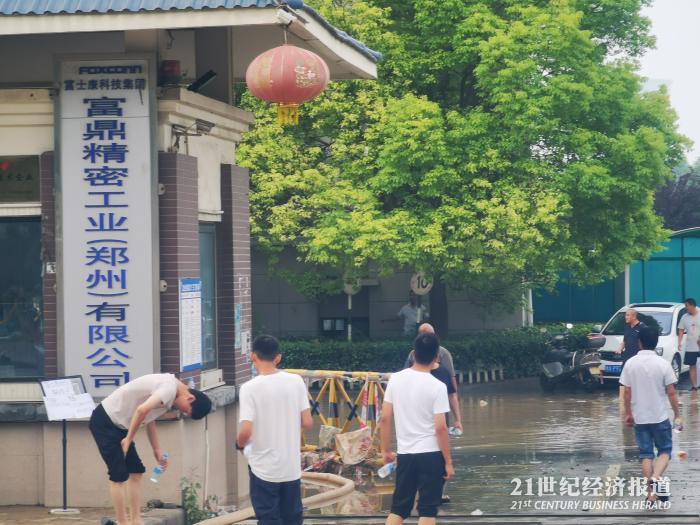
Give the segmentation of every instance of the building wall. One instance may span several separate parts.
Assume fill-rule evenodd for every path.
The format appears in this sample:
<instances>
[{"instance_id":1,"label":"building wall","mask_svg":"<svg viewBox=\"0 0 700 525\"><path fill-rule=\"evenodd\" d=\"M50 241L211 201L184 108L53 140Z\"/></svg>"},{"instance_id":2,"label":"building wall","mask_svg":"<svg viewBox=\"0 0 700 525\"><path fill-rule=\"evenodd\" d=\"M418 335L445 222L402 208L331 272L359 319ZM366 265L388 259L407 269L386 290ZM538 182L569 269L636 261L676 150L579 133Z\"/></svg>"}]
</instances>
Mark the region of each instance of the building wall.
<instances>
[{"instance_id":1,"label":"building wall","mask_svg":"<svg viewBox=\"0 0 700 525\"><path fill-rule=\"evenodd\" d=\"M268 258L253 248L251 253L252 263L252 290L253 312L253 326L256 333L269 333L281 336L304 337L317 335L319 314L317 303L304 297L285 280L273 275L268 269ZM299 268L299 264L290 253L284 253L281 257L281 264L291 268Z\"/></svg>"},{"instance_id":2,"label":"building wall","mask_svg":"<svg viewBox=\"0 0 700 525\"><path fill-rule=\"evenodd\" d=\"M219 408L204 420L194 421L187 419L156 422L161 448L170 454L169 467L157 485L147 480L155 463L145 431L137 433L135 441L138 452L147 470L142 483L142 502L155 499L179 504L181 500L180 481L185 478L202 485L201 496L205 486L208 495L217 496L220 504L236 504L248 495L246 461L231 446L236 434L237 407L234 403ZM58 422L3 422L0 426L0 461L4 467L0 471L0 505L44 505L48 507L59 507L62 503L62 425ZM68 423L67 437L68 491L68 506L87 507L110 507L111 503L105 465L99 455L86 421Z\"/></svg>"},{"instance_id":3,"label":"building wall","mask_svg":"<svg viewBox=\"0 0 700 525\"><path fill-rule=\"evenodd\" d=\"M268 332L283 337L315 337L319 335L320 318L341 318L348 316L346 295L341 293L316 302L303 296L288 282L270 270L267 256L254 249L252 255L254 330L258 333ZM389 338L401 336L403 324L396 314L408 300L412 271L402 269L389 276L371 280L353 299L353 317L367 317L370 338ZM487 312L472 303L465 292L448 291L448 304L450 336L475 331L518 327L525 325L526 317L522 308L518 305L511 309L505 308L497 312ZM284 252L280 257L279 268L300 269L301 265L290 252ZM423 297L423 303L430 310L430 295Z\"/></svg>"},{"instance_id":4,"label":"building wall","mask_svg":"<svg viewBox=\"0 0 700 525\"><path fill-rule=\"evenodd\" d=\"M0 156L21 155L40 155L45 152L53 150L54 138L53 123L54 103L49 89L0 89ZM5 54L0 51L0 65Z\"/></svg>"},{"instance_id":5,"label":"building wall","mask_svg":"<svg viewBox=\"0 0 700 525\"><path fill-rule=\"evenodd\" d=\"M101 32L96 33L80 33L4 36L0 36L0 70L2 74L0 85L5 84L23 84L27 85L38 83L53 85L55 70L54 56L59 55L96 53L123 53L125 49L125 41L124 32Z\"/></svg>"}]
</instances>

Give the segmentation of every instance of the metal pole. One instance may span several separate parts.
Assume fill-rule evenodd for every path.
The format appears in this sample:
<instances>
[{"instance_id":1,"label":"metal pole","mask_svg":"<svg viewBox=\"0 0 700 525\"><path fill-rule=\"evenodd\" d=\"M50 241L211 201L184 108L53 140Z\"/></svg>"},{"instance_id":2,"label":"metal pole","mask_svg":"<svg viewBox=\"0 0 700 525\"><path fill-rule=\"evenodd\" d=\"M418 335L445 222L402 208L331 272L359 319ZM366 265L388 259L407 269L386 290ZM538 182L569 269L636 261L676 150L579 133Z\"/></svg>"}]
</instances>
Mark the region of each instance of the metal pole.
<instances>
[{"instance_id":1,"label":"metal pole","mask_svg":"<svg viewBox=\"0 0 700 525\"><path fill-rule=\"evenodd\" d=\"M352 342L352 295L348 293L348 323L347 338L348 342Z\"/></svg>"},{"instance_id":2,"label":"metal pole","mask_svg":"<svg viewBox=\"0 0 700 525\"><path fill-rule=\"evenodd\" d=\"M62 474L63 480L63 504L62 508L57 508L50 511L51 514L80 514L80 509L75 509L67 508L67 422L64 418L62 421L62 442L63 470Z\"/></svg>"},{"instance_id":3,"label":"metal pole","mask_svg":"<svg viewBox=\"0 0 700 525\"><path fill-rule=\"evenodd\" d=\"M67 508L67 423L65 419L62 422L62 435L63 457L63 510L65 511Z\"/></svg>"}]
</instances>

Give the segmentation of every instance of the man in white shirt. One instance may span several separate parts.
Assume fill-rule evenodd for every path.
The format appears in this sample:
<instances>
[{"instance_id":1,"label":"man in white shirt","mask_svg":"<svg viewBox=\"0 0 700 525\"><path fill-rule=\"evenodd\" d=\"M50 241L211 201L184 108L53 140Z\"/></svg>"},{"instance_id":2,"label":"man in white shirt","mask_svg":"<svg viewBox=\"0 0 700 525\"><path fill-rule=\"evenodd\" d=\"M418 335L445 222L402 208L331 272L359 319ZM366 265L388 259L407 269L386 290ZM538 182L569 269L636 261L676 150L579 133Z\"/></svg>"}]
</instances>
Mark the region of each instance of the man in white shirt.
<instances>
[{"instance_id":1,"label":"man in white shirt","mask_svg":"<svg viewBox=\"0 0 700 525\"><path fill-rule=\"evenodd\" d=\"M136 433L142 424L146 425L147 435L157 462L167 469L167 461L162 456L154 420L174 408L196 420L205 417L211 409L211 400L202 392L189 388L172 374L148 374L135 379L118 388L108 396L96 407L91 416L89 426L102 457L107 466L110 483L110 492L118 525L143 525L140 515L140 484L145 468L137 452L133 441ZM126 516L126 504L128 494L131 519Z\"/></svg>"},{"instance_id":2,"label":"man in white shirt","mask_svg":"<svg viewBox=\"0 0 700 525\"><path fill-rule=\"evenodd\" d=\"M634 426L636 440L639 447L643 476L650 481L648 502L656 501L656 481L660 479L666 469L671 458L672 446L672 426L668 416L668 410L666 399L670 401L676 423L680 425L680 416L678 400L674 385L676 378L670 363L656 354L655 349L658 342L658 330L650 327L643 327L639 332L640 351L625 364L619 382L624 388L625 423L629 426ZM655 460L655 446L658 454Z\"/></svg>"},{"instance_id":3,"label":"man in white shirt","mask_svg":"<svg viewBox=\"0 0 700 525\"><path fill-rule=\"evenodd\" d=\"M433 333L419 334L414 343L414 363L412 367L392 375L386 390L382 410L380 433L384 462L389 463L396 461L396 485L390 514L386 521L386 525L400 525L411 514L417 492L419 496L418 505L419 525L432 525L436 523L437 509L441 502L443 483L455 475L449 448L449 439L445 416L449 409L446 385L431 375L431 370L438 357L439 340ZM392 419L394 419L397 442L397 456L392 452L390 440Z\"/></svg>"},{"instance_id":4,"label":"man in white shirt","mask_svg":"<svg viewBox=\"0 0 700 525\"><path fill-rule=\"evenodd\" d=\"M700 354L700 348L698 342L700 335L700 310L698 310L696 301L692 298L687 298L684 302L687 310L678 325L678 348L680 353L682 348L681 343L687 334L684 360L684 364L690 367L689 373L691 384L691 390L697 390L698 385L697 378L697 361Z\"/></svg>"},{"instance_id":5,"label":"man in white shirt","mask_svg":"<svg viewBox=\"0 0 700 525\"><path fill-rule=\"evenodd\" d=\"M403 335L411 337L415 336L418 323L428 318L427 308L424 305L418 306L418 297L413 291L409 291L409 302L401 307L396 316L403 319Z\"/></svg>"},{"instance_id":6,"label":"man in white shirt","mask_svg":"<svg viewBox=\"0 0 700 525\"><path fill-rule=\"evenodd\" d=\"M276 369L282 358L278 342L273 336L263 335L256 338L253 343L252 361L259 375L242 385L240 392L239 432L236 443L237 450L243 450L250 441L251 447L247 457L249 465L250 497L259 525L297 525L303 523L303 509L301 499L301 465L300 446L302 429L310 430L313 425L306 387L301 377Z\"/></svg>"}]
</instances>

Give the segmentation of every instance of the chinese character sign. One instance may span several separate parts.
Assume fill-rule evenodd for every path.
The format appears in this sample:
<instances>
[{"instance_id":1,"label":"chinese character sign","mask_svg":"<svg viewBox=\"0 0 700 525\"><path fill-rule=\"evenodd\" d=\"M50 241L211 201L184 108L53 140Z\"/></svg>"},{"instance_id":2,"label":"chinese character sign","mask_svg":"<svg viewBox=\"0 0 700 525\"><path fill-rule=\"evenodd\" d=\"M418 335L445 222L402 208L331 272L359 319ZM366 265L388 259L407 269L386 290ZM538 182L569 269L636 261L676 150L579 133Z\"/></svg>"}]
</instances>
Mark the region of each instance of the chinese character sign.
<instances>
[{"instance_id":1,"label":"chinese character sign","mask_svg":"<svg viewBox=\"0 0 700 525\"><path fill-rule=\"evenodd\" d=\"M151 134L150 81L147 60L66 61L62 63L60 85L60 194L62 229L62 284L65 373L84 375L92 395L103 397L134 377L153 372L155 335L153 231L153 188L155 184L151 163Z\"/></svg>"}]
</instances>

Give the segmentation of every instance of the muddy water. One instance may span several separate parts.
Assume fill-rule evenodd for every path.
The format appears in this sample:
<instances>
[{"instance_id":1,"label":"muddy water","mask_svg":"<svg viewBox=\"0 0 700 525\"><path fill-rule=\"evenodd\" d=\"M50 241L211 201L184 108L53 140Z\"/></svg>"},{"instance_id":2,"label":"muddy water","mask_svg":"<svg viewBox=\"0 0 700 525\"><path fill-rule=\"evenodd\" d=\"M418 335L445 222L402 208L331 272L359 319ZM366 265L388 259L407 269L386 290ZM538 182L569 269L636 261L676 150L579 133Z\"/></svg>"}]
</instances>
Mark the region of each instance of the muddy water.
<instances>
[{"instance_id":1,"label":"muddy water","mask_svg":"<svg viewBox=\"0 0 700 525\"><path fill-rule=\"evenodd\" d=\"M513 382L463 387L461 391L461 410L465 431L463 436L451 439L456 478L445 486L452 502L441 507L446 514L468 514L477 509L485 513L504 513L582 511L583 499L608 512L635 512L638 498L627 495L607 497L593 489L595 478L641 476L633 429L625 427L622 421L617 389L608 389L590 394L572 391L543 394L535 381L522 380ZM680 390L685 429L674 435L674 458L667 472L671 480L671 503L673 512L687 513L700 511L700 415L698 393ZM391 486L373 484L360 479L364 485L352 500L326 512L352 514L386 512L390 504ZM560 478L579 478L578 484L589 483L585 497L561 496ZM551 496L538 496L538 478L553 477L557 484ZM679 460L675 454L680 450L688 451L688 459ZM533 496L527 496L527 479L532 478ZM520 478L522 495L510 494L518 488L516 478ZM564 508L579 500L579 507Z\"/></svg>"}]
</instances>

